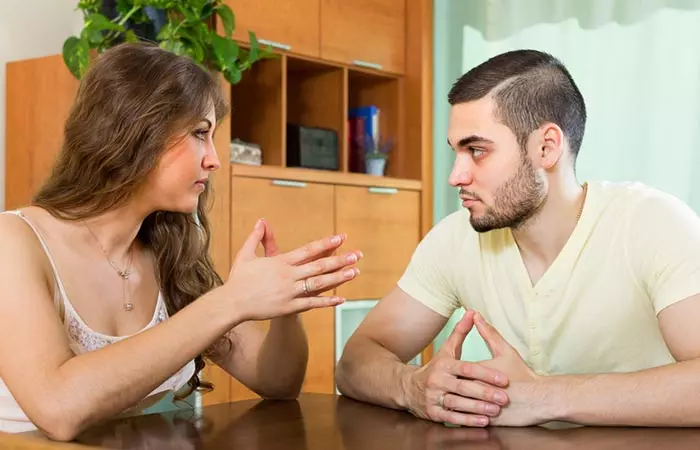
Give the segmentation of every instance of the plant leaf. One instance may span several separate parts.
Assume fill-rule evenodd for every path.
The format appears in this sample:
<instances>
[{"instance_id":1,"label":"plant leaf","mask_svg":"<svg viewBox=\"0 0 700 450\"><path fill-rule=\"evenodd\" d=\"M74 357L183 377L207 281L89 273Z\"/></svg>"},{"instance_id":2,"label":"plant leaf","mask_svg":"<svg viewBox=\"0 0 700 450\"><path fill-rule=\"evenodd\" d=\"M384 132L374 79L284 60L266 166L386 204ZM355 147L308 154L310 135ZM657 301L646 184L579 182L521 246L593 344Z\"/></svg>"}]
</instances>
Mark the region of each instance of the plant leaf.
<instances>
[{"instance_id":1,"label":"plant leaf","mask_svg":"<svg viewBox=\"0 0 700 450\"><path fill-rule=\"evenodd\" d=\"M186 29L188 28L180 28L180 35L182 41L185 45L188 51L187 52L194 60L200 63L203 63L205 58L205 51L203 47L201 42L198 40L194 30Z\"/></svg>"},{"instance_id":2,"label":"plant leaf","mask_svg":"<svg viewBox=\"0 0 700 450\"><path fill-rule=\"evenodd\" d=\"M116 0L116 9L119 15L123 16L127 14L131 9L132 6L130 1L128 0Z\"/></svg>"},{"instance_id":3,"label":"plant leaf","mask_svg":"<svg viewBox=\"0 0 700 450\"><path fill-rule=\"evenodd\" d=\"M257 39L256 35L253 31L249 31L249 37L251 46L248 58L251 64L258 60L259 56L259 43Z\"/></svg>"},{"instance_id":4,"label":"plant leaf","mask_svg":"<svg viewBox=\"0 0 700 450\"><path fill-rule=\"evenodd\" d=\"M233 12L229 6L225 4L221 4L214 8L220 19L224 28L225 33L226 37L230 38L234 29L235 25L235 16Z\"/></svg>"},{"instance_id":5,"label":"plant leaf","mask_svg":"<svg viewBox=\"0 0 700 450\"><path fill-rule=\"evenodd\" d=\"M170 40L164 40L158 45L162 48L178 55L186 55L185 47L182 42L178 41Z\"/></svg>"},{"instance_id":6,"label":"plant leaf","mask_svg":"<svg viewBox=\"0 0 700 450\"><path fill-rule=\"evenodd\" d=\"M242 72L236 67L232 67L224 71L224 76L228 82L232 84L236 84L240 82L242 77Z\"/></svg>"},{"instance_id":7,"label":"plant leaf","mask_svg":"<svg viewBox=\"0 0 700 450\"><path fill-rule=\"evenodd\" d=\"M91 14L85 18L85 27L90 28L91 30L104 31L102 30L117 31L124 31L124 27L116 23L110 21L108 18L101 14L100 13Z\"/></svg>"},{"instance_id":8,"label":"plant leaf","mask_svg":"<svg viewBox=\"0 0 700 450\"><path fill-rule=\"evenodd\" d=\"M101 10L101 0L79 0L77 8L83 11L88 14L97 13Z\"/></svg>"},{"instance_id":9,"label":"plant leaf","mask_svg":"<svg viewBox=\"0 0 700 450\"><path fill-rule=\"evenodd\" d=\"M222 67L226 68L229 67L233 67L239 55L239 47L234 41L214 33L212 33L212 45L217 59Z\"/></svg>"},{"instance_id":10,"label":"plant leaf","mask_svg":"<svg viewBox=\"0 0 700 450\"><path fill-rule=\"evenodd\" d=\"M104 37L101 31L96 29L92 27L84 27L81 32L81 38L86 40L92 44L98 44L103 41Z\"/></svg>"},{"instance_id":11,"label":"plant leaf","mask_svg":"<svg viewBox=\"0 0 700 450\"><path fill-rule=\"evenodd\" d=\"M161 28L157 36L156 35L156 40L161 41L174 39L175 35L175 27L172 22L168 22Z\"/></svg>"},{"instance_id":12,"label":"plant leaf","mask_svg":"<svg viewBox=\"0 0 700 450\"><path fill-rule=\"evenodd\" d=\"M126 42L130 43L139 42L139 38L133 30L127 30L125 33L124 37Z\"/></svg>"},{"instance_id":13,"label":"plant leaf","mask_svg":"<svg viewBox=\"0 0 700 450\"><path fill-rule=\"evenodd\" d=\"M70 36L64 43L62 53L64 62L69 70L77 79L81 79L87 70L89 63L89 42L84 39L80 39L74 36Z\"/></svg>"}]
</instances>

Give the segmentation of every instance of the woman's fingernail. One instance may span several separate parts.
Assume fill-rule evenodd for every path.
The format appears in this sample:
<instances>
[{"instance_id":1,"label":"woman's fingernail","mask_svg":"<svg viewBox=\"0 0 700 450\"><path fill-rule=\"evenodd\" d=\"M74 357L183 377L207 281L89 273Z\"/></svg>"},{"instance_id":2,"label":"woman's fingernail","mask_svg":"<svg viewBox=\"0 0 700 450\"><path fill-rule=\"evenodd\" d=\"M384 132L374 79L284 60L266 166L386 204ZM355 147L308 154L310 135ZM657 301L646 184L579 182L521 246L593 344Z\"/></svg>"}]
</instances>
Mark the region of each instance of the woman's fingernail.
<instances>
[{"instance_id":1,"label":"woman's fingernail","mask_svg":"<svg viewBox=\"0 0 700 450\"><path fill-rule=\"evenodd\" d=\"M343 276L344 274L345 278L352 278L354 277L356 273L354 269L347 269L349 270L344 271Z\"/></svg>"},{"instance_id":2,"label":"woman's fingernail","mask_svg":"<svg viewBox=\"0 0 700 450\"><path fill-rule=\"evenodd\" d=\"M256 223L255 224L254 228L256 229L260 228L260 227L262 224L262 219L258 219Z\"/></svg>"},{"instance_id":3,"label":"woman's fingernail","mask_svg":"<svg viewBox=\"0 0 700 450\"><path fill-rule=\"evenodd\" d=\"M341 237L336 235L337 236L333 236L330 240L333 245L337 245L340 244L341 240Z\"/></svg>"},{"instance_id":4,"label":"woman's fingernail","mask_svg":"<svg viewBox=\"0 0 700 450\"><path fill-rule=\"evenodd\" d=\"M358 259L357 255L353 253L354 254L351 254L346 257L346 261L349 263L353 263L357 261Z\"/></svg>"}]
</instances>

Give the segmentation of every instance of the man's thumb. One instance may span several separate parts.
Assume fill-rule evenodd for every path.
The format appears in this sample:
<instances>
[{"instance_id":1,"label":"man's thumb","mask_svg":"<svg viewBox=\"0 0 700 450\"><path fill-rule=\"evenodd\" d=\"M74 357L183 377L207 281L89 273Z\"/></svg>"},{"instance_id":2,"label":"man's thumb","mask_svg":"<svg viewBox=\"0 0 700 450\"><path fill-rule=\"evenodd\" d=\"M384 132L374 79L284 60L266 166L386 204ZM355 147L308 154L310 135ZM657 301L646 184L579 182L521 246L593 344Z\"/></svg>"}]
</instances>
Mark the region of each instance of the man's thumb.
<instances>
[{"instance_id":1,"label":"man's thumb","mask_svg":"<svg viewBox=\"0 0 700 450\"><path fill-rule=\"evenodd\" d=\"M473 327L474 323L474 311L468 310L456 325L450 335L444 343L440 351L441 352L455 359L461 359L462 346L466 337Z\"/></svg>"}]
</instances>

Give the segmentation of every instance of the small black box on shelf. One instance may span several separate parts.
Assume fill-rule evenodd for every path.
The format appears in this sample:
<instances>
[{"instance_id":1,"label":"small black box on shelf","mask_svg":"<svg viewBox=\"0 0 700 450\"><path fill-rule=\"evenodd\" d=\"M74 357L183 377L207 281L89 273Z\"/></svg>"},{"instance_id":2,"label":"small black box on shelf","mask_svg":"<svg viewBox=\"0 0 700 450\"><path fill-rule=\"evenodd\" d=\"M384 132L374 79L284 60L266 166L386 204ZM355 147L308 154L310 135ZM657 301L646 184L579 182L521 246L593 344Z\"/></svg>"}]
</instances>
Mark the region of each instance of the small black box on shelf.
<instances>
[{"instance_id":1,"label":"small black box on shelf","mask_svg":"<svg viewBox=\"0 0 700 450\"><path fill-rule=\"evenodd\" d=\"M337 132L330 129L311 127L288 123L286 127L287 132L286 143L286 163L287 167L295 167L330 170L339 170L339 149Z\"/></svg>"}]
</instances>

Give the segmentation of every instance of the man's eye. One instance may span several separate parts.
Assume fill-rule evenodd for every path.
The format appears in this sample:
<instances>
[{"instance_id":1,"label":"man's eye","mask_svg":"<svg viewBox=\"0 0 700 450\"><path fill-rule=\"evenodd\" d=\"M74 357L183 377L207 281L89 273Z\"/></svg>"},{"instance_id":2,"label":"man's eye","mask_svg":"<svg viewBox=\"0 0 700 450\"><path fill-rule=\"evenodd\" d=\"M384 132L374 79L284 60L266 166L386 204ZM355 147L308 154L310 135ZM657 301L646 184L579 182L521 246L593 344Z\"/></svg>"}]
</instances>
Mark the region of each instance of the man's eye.
<instances>
[{"instance_id":1,"label":"man's eye","mask_svg":"<svg viewBox=\"0 0 700 450\"><path fill-rule=\"evenodd\" d=\"M483 155L485 153L482 149L471 147L469 147L469 149L474 157L478 157Z\"/></svg>"}]
</instances>

